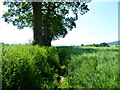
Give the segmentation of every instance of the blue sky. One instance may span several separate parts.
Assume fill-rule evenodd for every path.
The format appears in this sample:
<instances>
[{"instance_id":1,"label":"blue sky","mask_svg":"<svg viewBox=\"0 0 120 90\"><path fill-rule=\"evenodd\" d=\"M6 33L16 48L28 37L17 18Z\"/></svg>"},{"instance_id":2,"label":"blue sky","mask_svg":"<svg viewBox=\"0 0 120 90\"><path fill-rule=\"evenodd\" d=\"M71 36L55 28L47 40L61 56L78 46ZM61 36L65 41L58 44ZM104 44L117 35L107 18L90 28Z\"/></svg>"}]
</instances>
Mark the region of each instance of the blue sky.
<instances>
[{"instance_id":1,"label":"blue sky","mask_svg":"<svg viewBox=\"0 0 120 90\"><path fill-rule=\"evenodd\" d=\"M59 40L52 41L52 45L75 45L88 44L97 43L106 42L117 41L118 39L118 4L117 0L116 2L108 1L110 2L95 2L91 1L93 2L88 3L88 6L90 10L89 12L83 15L80 15L79 13L79 18L76 22L77 27L75 28L71 31L69 31L65 38L59 38ZM33 33L31 29L30 28L26 28L23 30L19 30L14 26L11 24L7 25L9 24L5 23L3 19L0 19L0 42L9 43L9 44L16 43L27 43L30 41L28 40L33 40ZM1 4L3 3L0 3L0 7L3 7L5 11L6 9L6 7ZM1 10L0 13L0 17L2 13L2 11Z\"/></svg>"},{"instance_id":2,"label":"blue sky","mask_svg":"<svg viewBox=\"0 0 120 90\"><path fill-rule=\"evenodd\" d=\"M77 28L73 29L72 31L68 33L64 39L61 39L53 42L53 44L57 44L60 45L58 44L67 45L80 45L81 43L86 44L98 43L105 42L109 42L118 40L118 3L116 2L92 2L88 4L88 5L90 9L90 11L84 15L79 15L79 19L77 22L76 20Z\"/></svg>"}]
</instances>

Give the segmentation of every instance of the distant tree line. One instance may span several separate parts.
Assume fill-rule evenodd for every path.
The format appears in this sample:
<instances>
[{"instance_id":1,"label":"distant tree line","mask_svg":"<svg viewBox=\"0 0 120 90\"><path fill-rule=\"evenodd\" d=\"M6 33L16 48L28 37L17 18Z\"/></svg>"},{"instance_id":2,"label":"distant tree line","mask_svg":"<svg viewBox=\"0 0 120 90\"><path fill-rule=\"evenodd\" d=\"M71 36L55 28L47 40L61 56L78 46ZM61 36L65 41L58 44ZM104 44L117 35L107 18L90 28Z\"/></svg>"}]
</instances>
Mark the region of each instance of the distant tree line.
<instances>
[{"instance_id":1,"label":"distant tree line","mask_svg":"<svg viewBox=\"0 0 120 90\"><path fill-rule=\"evenodd\" d=\"M81 46L88 46L101 47L110 47L107 43L103 42L104 43L96 44L91 44L87 45L81 44Z\"/></svg>"}]
</instances>

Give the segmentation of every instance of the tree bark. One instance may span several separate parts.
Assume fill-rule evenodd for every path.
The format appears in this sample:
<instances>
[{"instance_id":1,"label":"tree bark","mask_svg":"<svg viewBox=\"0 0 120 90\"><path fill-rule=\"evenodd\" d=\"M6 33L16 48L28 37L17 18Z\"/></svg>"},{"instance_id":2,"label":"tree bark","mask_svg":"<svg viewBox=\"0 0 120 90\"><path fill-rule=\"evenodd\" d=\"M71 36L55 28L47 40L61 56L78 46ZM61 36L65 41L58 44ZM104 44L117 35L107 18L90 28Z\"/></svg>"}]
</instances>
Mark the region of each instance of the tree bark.
<instances>
[{"instance_id":1,"label":"tree bark","mask_svg":"<svg viewBox=\"0 0 120 90\"><path fill-rule=\"evenodd\" d=\"M43 42L42 31L42 2L32 2L33 10L33 29L34 37L33 35L34 40L33 44L35 45L38 44L39 46L43 46Z\"/></svg>"},{"instance_id":2,"label":"tree bark","mask_svg":"<svg viewBox=\"0 0 120 90\"><path fill-rule=\"evenodd\" d=\"M50 13L50 10L48 6L47 10L46 19L44 22L44 40L43 38L44 42L44 45L47 46L51 46L51 42L52 40L50 38L50 34L49 25L49 21L50 17L49 19L50 15L49 17Z\"/></svg>"}]
</instances>

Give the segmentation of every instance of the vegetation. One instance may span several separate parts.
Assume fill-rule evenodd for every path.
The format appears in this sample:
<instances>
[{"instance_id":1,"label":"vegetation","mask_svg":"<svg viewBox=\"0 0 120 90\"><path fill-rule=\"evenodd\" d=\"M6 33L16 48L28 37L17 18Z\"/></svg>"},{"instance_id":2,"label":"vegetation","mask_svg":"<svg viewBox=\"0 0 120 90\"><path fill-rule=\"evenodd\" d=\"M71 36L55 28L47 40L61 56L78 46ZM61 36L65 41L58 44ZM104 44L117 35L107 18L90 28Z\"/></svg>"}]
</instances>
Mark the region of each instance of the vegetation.
<instances>
[{"instance_id":1,"label":"vegetation","mask_svg":"<svg viewBox=\"0 0 120 90\"><path fill-rule=\"evenodd\" d=\"M77 88L119 88L120 84L120 71L119 67L118 58L120 58L118 55L118 47L64 47L66 46L60 47L42 47L29 45L23 46L22 45L6 46L2 45L2 87L5 88L20 88L18 89L27 88Z\"/></svg>"},{"instance_id":2,"label":"vegetation","mask_svg":"<svg viewBox=\"0 0 120 90\"><path fill-rule=\"evenodd\" d=\"M4 13L3 18L6 20L4 21L9 23L12 22L14 26L16 26L19 28L17 29L22 29L25 27L29 27L33 29L34 39L33 44L37 44L40 46L51 46L51 41L60 37L65 37L69 30L71 30L75 27L76 27L75 21L78 19L78 13L79 11L81 15L85 14L89 10L86 4L87 3L88 3L92 0L83 0L79 2L43 2L4 2L3 4L7 6L9 8L7 12ZM74 14L71 16L69 16L69 12L70 13ZM18 0L20 1L22 0ZM25 0L27 1L29 0Z\"/></svg>"},{"instance_id":3,"label":"vegetation","mask_svg":"<svg viewBox=\"0 0 120 90\"><path fill-rule=\"evenodd\" d=\"M106 43L105 42L98 44L94 44L86 45L84 46L88 46L101 47L108 47L110 46Z\"/></svg>"},{"instance_id":4,"label":"vegetation","mask_svg":"<svg viewBox=\"0 0 120 90\"><path fill-rule=\"evenodd\" d=\"M119 64L118 63L118 48L104 47L70 47L66 47L60 48L62 50L61 54L61 58L64 58L65 61L63 61L66 67L67 71L66 77L67 81L68 82L67 87L72 88L119 88L120 82Z\"/></svg>"},{"instance_id":5,"label":"vegetation","mask_svg":"<svg viewBox=\"0 0 120 90\"><path fill-rule=\"evenodd\" d=\"M52 47L45 47L39 48L38 46L32 47L34 46L26 46L19 45L15 46L3 46L2 55L2 62L3 60L2 67L2 82L3 88L12 88L10 87L19 88L39 88L37 87L44 88L51 88L55 87L56 84L57 86L56 80L58 79L56 79L58 75L57 73L60 66L57 53L56 52L56 48Z\"/></svg>"}]
</instances>

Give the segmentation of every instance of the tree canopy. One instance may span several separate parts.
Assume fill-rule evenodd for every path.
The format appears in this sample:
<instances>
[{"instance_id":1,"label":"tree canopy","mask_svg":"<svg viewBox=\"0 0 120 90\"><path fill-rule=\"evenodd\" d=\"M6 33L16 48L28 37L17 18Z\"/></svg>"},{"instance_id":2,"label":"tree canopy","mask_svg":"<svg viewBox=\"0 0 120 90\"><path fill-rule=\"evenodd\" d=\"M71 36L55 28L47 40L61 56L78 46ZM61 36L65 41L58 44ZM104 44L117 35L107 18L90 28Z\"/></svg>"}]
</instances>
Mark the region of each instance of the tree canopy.
<instances>
[{"instance_id":1,"label":"tree canopy","mask_svg":"<svg viewBox=\"0 0 120 90\"><path fill-rule=\"evenodd\" d=\"M3 18L6 20L4 21L9 23L12 22L15 27L16 25L18 29L23 29L24 27L28 27L33 28L34 36L34 43L37 44L41 41L41 45L49 46L51 45L51 41L59 38L60 37L65 37L65 36L69 30L72 30L75 26L76 28L76 24L75 22L78 18L78 13L79 11L81 15L85 14L89 10L86 4L90 2L90 0L84 0L80 2L4 2L3 4L9 7L8 11L3 14ZM40 37L41 39L40 41L39 39ZM74 15L69 15L72 14Z\"/></svg>"}]
</instances>

